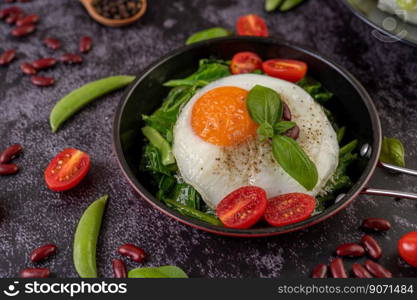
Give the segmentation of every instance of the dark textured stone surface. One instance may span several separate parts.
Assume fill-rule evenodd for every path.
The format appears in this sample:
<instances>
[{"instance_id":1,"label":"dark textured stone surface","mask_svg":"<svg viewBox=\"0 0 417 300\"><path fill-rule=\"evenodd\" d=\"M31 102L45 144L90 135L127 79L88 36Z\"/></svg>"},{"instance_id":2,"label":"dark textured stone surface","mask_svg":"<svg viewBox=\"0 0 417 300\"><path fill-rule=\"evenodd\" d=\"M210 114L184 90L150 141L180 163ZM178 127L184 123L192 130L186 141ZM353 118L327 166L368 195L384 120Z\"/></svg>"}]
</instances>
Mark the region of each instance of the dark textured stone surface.
<instances>
[{"instance_id":1,"label":"dark textured stone surface","mask_svg":"<svg viewBox=\"0 0 417 300\"><path fill-rule=\"evenodd\" d=\"M121 96L120 92L101 99L84 110L56 134L52 134L47 123L49 111L57 100L70 91L88 81L114 74L135 74L167 52L182 45L188 35L198 30L216 25L232 28L238 15L254 12L266 18L272 35L312 48L342 65L355 75L369 91L379 110L385 135L401 138L407 148L407 166L417 169L417 126L415 122L417 115L416 95L417 49L400 43L382 43L373 37L371 28L355 17L337 0L311 0L299 8L287 14L266 14L263 10L263 1L177 0L172 1L152 0L147 13L139 23L124 29L110 29L99 25L90 19L78 1L35 0L30 3L19 5L42 17L36 34L20 40L10 37L8 24L0 23L0 51L10 48L18 48L18 59L9 68L0 68L0 143L1 147L18 142L25 146L25 153L16 162L23 168L17 176L0 177L0 277L14 277L23 268L30 265L28 256L32 248L51 241L59 246L59 254L40 266L49 266L58 277L77 277L72 261L72 242L75 226L84 209L94 200L106 192L112 196L105 217L98 249L98 263L100 276L112 276L110 263L119 245L130 242L140 245L150 254L146 266L170 264L181 266L193 277L307 277L316 263L327 263L338 244L358 241L362 233L358 229L362 219L370 216L388 218L393 224L393 229L387 233L374 235L383 246L384 254L381 262L393 271L395 276L417 276L417 270L408 266L397 257L396 242L403 233L417 230L417 203L407 200L396 201L392 199L361 196L350 206L335 217L304 231L271 238L249 240L219 237L186 227L163 215L135 196L118 168L111 146L112 117ZM93 163L91 172L78 188L64 193L52 193L46 187L43 180L43 171L52 157L62 149L69 146L78 148L90 153ZM58 80L54 87L41 89L31 85L29 78L19 72L19 63L50 55L57 56L65 52L77 50L79 37L89 33L94 39L94 47L81 66L59 66L43 73L54 77ZM417 193L417 179L378 171L371 183L374 186L396 188ZM56 53L42 46L41 40L47 36L53 36L63 40L63 48ZM1 1L0 8L8 6ZM138 266L129 262L129 267Z\"/></svg>"}]
</instances>

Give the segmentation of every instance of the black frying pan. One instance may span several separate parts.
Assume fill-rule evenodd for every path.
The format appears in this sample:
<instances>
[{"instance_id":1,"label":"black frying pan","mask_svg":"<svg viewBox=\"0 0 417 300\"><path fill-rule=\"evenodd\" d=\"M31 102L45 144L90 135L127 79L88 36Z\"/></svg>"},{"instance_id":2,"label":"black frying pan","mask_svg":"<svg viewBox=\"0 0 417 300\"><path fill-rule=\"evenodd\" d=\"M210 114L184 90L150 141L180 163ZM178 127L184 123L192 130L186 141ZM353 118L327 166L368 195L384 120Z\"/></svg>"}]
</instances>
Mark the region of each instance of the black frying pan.
<instances>
[{"instance_id":1,"label":"black frying pan","mask_svg":"<svg viewBox=\"0 0 417 300\"><path fill-rule=\"evenodd\" d=\"M169 54L153 64L140 74L129 90L124 96L116 112L113 131L113 139L115 152L121 168L131 185L142 197L159 210L185 224L213 233L230 236L253 237L276 235L298 230L314 225L334 215L343 209L361 193L365 192L386 195L386 191L365 188L377 165L381 147L381 126L375 106L364 88L354 77L341 67L327 59L309 50L289 44L285 42L272 39L249 37L232 37L212 40L181 48ZM155 198L155 189L148 174L140 173L139 164L144 139L140 132L142 125L141 114L151 114L159 106L170 90L161 85L169 79L184 77L192 73L197 69L199 59L213 57L228 60L236 53L241 51L252 51L260 55L264 59L279 58L297 59L306 62L309 67L309 75L320 81L328 89L335 94L335 98L330 101L328 107L335 115L339 123L347 126L350 138L357 138L361 147L362 157L354 167L352 175L355 181L354 186L345 194L340 196L334 204L322 213L315 215L304 221L286 226L280 227L273 227L267 226L244 230L239 230L211 225L190 217L185 216L170 208Z\"/></svg>"}]
</instances>

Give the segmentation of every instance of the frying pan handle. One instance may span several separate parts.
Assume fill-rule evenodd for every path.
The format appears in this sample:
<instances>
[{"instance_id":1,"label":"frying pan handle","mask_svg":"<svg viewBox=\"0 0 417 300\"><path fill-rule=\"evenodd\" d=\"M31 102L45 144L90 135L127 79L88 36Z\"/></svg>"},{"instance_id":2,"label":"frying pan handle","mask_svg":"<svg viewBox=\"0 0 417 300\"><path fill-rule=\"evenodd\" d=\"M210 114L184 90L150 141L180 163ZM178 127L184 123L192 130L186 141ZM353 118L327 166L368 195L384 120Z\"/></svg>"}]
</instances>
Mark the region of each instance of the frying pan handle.
<instances>
[{"instance_id":1,"label":"frying pan handle","mask_svg":"<svg viewBox=\"0 0 417 300\"><path fill-rule=\"evenodd\" d=\"M416 194L405 192L391 190L387 190L370 188L365 188L361 193L363 194L381 196L385 196L399 198L404 198L413 200L417 200L417 194Z\"/></svg>"},{"instance_id":2,"label":"frying pan handle","mask_svg":"<svg viewBox=\"0 0 417 300\"><path fill-rule=\"evenodd\" d=\"M417 176L417 171L415 170L405 168L381 162L379 162L378 166L383 168L394 172L401 173L413 176Z\"/></svg>"}]
</instances>

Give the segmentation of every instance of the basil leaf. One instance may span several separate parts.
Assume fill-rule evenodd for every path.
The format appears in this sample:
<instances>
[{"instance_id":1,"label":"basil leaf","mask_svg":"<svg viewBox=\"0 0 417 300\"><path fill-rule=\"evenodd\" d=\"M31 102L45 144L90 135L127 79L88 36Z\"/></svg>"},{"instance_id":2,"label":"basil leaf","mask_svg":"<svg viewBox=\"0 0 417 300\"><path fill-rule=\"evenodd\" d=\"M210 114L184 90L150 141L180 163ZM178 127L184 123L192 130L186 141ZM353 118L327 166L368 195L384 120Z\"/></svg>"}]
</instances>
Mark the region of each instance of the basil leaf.
<instances>
[{"instance_id":1,"label":"basil leaf","mask_svg":"<svg viewBox=\"0 0 417 300\"><path fill-rule=\"evenodd\" d=\"M279 135L282 134L286 133L289 130L296 126L296 124L295 122L287 121L283 121L276 123L274 126L274 130L275 134Z\"/></svg>"},{"instance_id":2,"label":"basil leaf","mask_svg":"<svg viewBox=\"0 0 417 300\"><path fill-rule=\"evenodd\" d=\"M309 191L313 190L317 183L318 179L318 173L315 165L301 147L292 139L286 136L276 135L272 140L272 145L273 155L275 159L285 171L301 185Z\"/></svg>"},{"instance_id":3,"label":"basil leaf","mask_svg":"<svg viewBox=\"0 0 417 300\"><path fill-rule=\"evenodd\" d=\"M258 85L256 85L249 93L247 100L247 106L251 117L256 123L261 124L267 123L271 125L275 124L279 120L281 120L283 111L283 106L279 94L273 90L269 88Z\"/></svg>"},{"instance_id":4,"label":"basil leaf","mask_svg":"<svg viewBox=\"0 0 417 300\"><path fill-rule=\"evenodd\" d=\"M382 162L391 164L396 165L401 167L405 167L405 152L403 144L397 139L384 137L382 144L382 149L380 157L380 161Z\"/></svg>"},{"instance_id":5,"label":"basil leaf","mask_svg":"<svg viewBox=\"0 0 417 300\"><path fill-rule=\"evenodd\" d=\"M282 2L284 0L266 0L265 3L265 9L267 12L271 12L277 9Z\"/></svg>"},{"instance_id":6,"label":"basil leaf","mask_svg":"<svg viewBox=\"0 0 417 300\"><path fill-rule=\"evenodd\" d=\"M230 36L231 32L223 28L219 27L216 27L204 30L195 33L188 38L185 45L189 45L198 42L215 38Z\"/></svg>"},{"instance_id":7,"label":"basil leaf","mask_svg":"<svg viewBox=\"0 0 417 300\"><path fill-rule=\"evenodd\" d=\"M274 128L268 123L263 123L257 130L258 137L259 137L261 141L264 141L274 136Z\"/></svg>"},{"instance_id":8,"label":"basil leaf","mask_svg":"<svg viewBox=\"0 0 417 300\"><path fill-rule=\"evenodd\" d=\"M181 269L175 266L164 266L160 267L156 267L138 268L132 270L128 272L128 278L188 278L187 274Z\"/></svg>"}]
</instances>

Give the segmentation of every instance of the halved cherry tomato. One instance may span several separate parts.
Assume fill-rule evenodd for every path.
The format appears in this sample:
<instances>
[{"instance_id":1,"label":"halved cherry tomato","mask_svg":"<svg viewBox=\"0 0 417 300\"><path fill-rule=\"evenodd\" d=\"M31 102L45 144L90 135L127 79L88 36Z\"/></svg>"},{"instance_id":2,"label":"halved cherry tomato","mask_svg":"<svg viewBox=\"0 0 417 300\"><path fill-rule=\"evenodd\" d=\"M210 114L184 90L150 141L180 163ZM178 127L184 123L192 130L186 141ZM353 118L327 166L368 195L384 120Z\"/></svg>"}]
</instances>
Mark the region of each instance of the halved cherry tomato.
<instances>
[{"instance_id":1,"label":"halved cherry tomato","mask_svg":"<svg viewBox=\"0 0 417 300\"><path fill-rule=\"evenodd\" d=\"M414 267L417 267L417 232L411 232L402 236L398 243L398 250L401 257L409 264Z\"/></svg>"},{"instance_id":2,"label":"halved cherry tomato","mask_svg":"<svg viewBox=\"0 0 417 300\"><path fill-rule=\"evenodd\" d=\"M301 61L296 60L284 59L272 59L264 62L263 65L263 71L270 76L278 78L289 81L294 83L299 81L306 76L307 70L308 69L307 64Z\"/></svg>"},{"instance_id":3,"label":"halved cherry tomato","mask_svg":"<svg viewBox=\"0 0 417 300\"><path fill-rule=\"evenodd\" d=\"M226 196L218 205L216 209L216 213L220 220L221 220L225 227L239 229L246 229L256 224L263 215L267 206L267 199L265 190L261 188L253 186L247 186L238 189Z\"/></svg>"},{"instance_id":4,"label":"halved cherry tomato","mask_svg":"<svg viewBox=\"0 0 417 300\"><path fill-rule=\"evenodd\" d=\"M250 52L240 52L236 54L235 54L232 60L230 67L232 74L239 74L250 73L256 70L261 70L262 68L262 60L256 53Z\"/></svg>"},{"instance_id":5,"label":"halved cherry tomato","mask_svg":"<svg viewBox=\"0 0 417 300\"><path fill-rule=\"evenodd\" d=\"M299 193L291 193L278 196L268 200L268 205L265 214L265 219L270 225L278 227L287 225L299 222L304 220L311 216L316 206L316 199L310 195Z\"/></svg>"},{"instance_id":6,"label":"halved cherry tomato","mask_svg":"<svg viewBox=\"0 0 417 300\"><path fill-rule=\"evenodd\" d=\"M76 186L86 175L90 167L90 160L89 155L77 149L67 148L57 155L50 163L44 173L45 180L48 188L54 191L63 191L68 190Z\"/></svg>"},{"instance_id":7,"label":"halved cherry tomato","mask_svg":"<svg viewBox=\"0 0 417 300\"><path fill-rule=\"evenodd\" d=\"M248 15L242 16L237 20L236 27L237 34L241 36L260 36L265 37L269 36L269 33L264 19L254 14L250 14Z\"/></svg>"}]
</instances>

